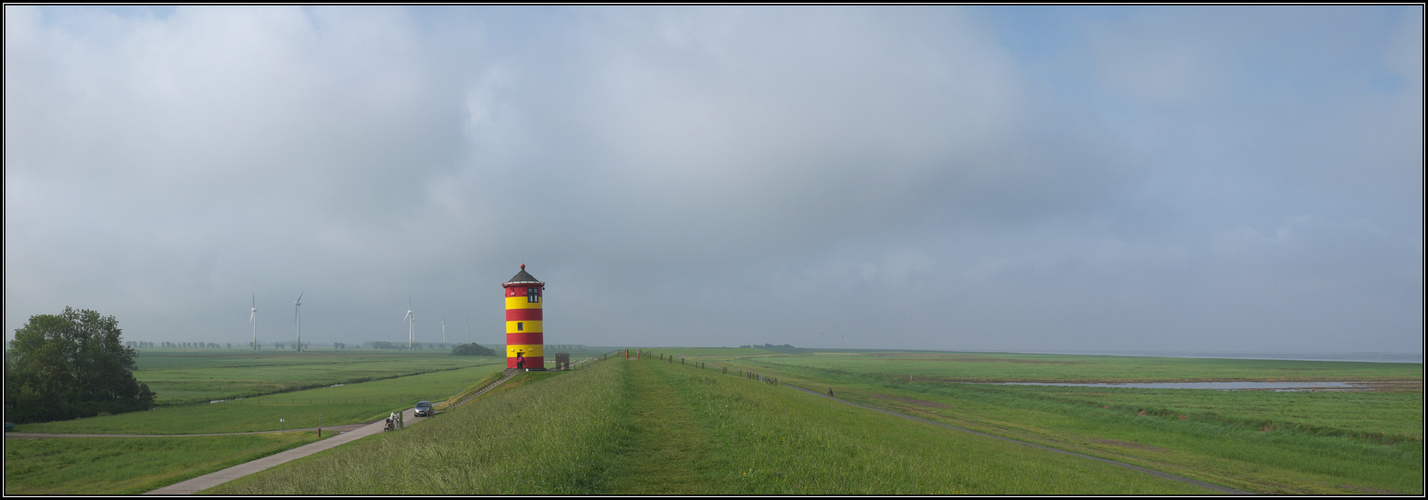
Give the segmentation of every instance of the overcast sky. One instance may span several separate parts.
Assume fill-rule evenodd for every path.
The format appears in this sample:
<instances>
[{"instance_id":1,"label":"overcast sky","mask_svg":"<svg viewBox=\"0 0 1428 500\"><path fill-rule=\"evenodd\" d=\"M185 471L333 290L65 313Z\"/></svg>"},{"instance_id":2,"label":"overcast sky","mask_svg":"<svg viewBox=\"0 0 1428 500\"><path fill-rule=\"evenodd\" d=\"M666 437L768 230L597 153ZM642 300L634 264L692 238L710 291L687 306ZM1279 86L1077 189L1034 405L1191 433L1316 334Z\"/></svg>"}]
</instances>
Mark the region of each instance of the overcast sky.
<instances>
[{"instance_id":1,"label":"overcast sky","mask_svg":"<svg viewBox=\"0 0 1428 500\"><path fill-rule=\"evenodd\" d=\"M799 346L957 350L1422 352L1424 326L1424 11L1422 7L427 7L29 7L5 6L4 326L7 340L32 316L81 307L116 316L127 340L245 343L251 339L250 300L255 294L262 342L294 339L294 301L301 292L305 342L406 341L409 297L418 342L457 341L504 345L502 287L521 265L548 285L544 337L548 344L726 346L766 342Z\"/></svg>"}]
</instances>

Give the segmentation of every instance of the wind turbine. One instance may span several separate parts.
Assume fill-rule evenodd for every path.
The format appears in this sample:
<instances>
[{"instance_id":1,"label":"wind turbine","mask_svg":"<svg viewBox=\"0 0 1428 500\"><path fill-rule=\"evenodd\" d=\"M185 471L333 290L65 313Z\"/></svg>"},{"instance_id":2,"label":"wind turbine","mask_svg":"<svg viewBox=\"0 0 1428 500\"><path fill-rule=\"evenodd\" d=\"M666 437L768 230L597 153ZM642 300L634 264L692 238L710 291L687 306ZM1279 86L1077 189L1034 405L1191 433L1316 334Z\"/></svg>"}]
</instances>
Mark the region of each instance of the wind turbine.
<instances>
[{"instance_id":1,"label":"wind turbine","mask_svg":"<svg viewBox=\"0 0 1428 500\"><path fill-rule=\"evenodd\" d=\"M252 298L252 306L250 310L250 322L253 327L253 347L256 351L258 348L256 333L256 310L255 293Z\"/></svg>"},{"instance_id":2,"label":"wind turbine","mask_svg":"<svg viewBox=\"0 0 1428 500\"><path fill-rule=\"evenodd\" d=\"M442 336L443 340L442 345L444 349L445 347L446 342L446 338L445 325L444 317L443 315L441 324L442 326Z\"/></svg>"},{"instance_id":3,"label":"wind turbine","mask_svg":"<svg viewBox=\"0 0 1428 500\"><path fill-rule=\"evenodd\" d=\"M413 327L412 325L414 321L413 311L411 309L411 301L409 296L409 308L406 315L403 319L409 323L409 351L413 351L412 344L412 339Z\"/></svg>"},{"instance_id":4,"label":"wind turbine","mask_svg":"<svg viewBox=\"0 0 1428 500\"><path fill-rule=\"evenodd\" d=\"M469 328L470 327L469 322L469 316L467 316L466 321L466 333L469 339L470 337ZM473 339L473 344L474 342L474 337Z\"/></svg>"},{"instance_id":5,"label":"wind turbine","mask_svg":"<svg viewBox=\"0 0 1428 500\"><path fill-rule=\"evenodd\" d=\"M296 349L300 352L302 347L300 329L300 310L301 302L300 302L302 295L306 292L301 292L295 303L295 320L297 327L297 344Z\"/></svg>"}]
</instances>

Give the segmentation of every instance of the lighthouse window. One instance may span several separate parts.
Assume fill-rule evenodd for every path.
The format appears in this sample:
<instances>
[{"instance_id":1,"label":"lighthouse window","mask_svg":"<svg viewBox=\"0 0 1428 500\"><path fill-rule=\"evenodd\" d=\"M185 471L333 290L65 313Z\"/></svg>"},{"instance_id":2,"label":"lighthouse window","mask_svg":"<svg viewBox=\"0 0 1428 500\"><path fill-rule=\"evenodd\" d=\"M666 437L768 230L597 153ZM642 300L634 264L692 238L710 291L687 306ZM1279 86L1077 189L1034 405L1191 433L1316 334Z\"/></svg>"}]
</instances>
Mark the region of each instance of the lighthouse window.
<instances>
[{"instance_id":1,"label":"lighthouse window","mask_svg":"<svg viewBox=\"0 0 1428 500\"><path fill-rule=\"evenodd\" d=\"M523 322L517 322L517 330L519 331L523 331Z\"/></svg>"},{"instance_id":2,"label":"lighthouse window","mask_svg":"<svg viewBox=\"0 0 1428 500\"><path fill-rule=\"evenodd\" d=\"M538 288L534 287L528 287L527 290L527 297L529 303L535 303L539 301Z\"/></svg>"}]
</instances>

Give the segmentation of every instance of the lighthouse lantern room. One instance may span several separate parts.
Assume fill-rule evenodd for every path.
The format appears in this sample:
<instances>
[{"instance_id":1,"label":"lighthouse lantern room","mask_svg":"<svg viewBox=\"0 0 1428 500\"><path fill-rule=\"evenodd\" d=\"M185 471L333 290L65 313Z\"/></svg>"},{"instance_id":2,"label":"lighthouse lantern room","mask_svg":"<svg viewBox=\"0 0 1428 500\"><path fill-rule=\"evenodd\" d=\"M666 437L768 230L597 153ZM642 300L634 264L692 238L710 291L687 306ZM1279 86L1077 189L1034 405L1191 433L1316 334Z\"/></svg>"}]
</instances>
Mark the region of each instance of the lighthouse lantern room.
<instances>
[{"instance_id":1,"label":"lighthouse lantern room","mask_svg":"<svg viewBox=\"0 0 1428 500\"><path fill-rule=\"evenodd\" d=\"M545 371L543 353L543 328L542 307L544 283L539 281L525 271L525 265L521 264L521 271L503 285L505 292L506 325L508 368L527 369L533 371Z\"/></svg>"}]
</instances>

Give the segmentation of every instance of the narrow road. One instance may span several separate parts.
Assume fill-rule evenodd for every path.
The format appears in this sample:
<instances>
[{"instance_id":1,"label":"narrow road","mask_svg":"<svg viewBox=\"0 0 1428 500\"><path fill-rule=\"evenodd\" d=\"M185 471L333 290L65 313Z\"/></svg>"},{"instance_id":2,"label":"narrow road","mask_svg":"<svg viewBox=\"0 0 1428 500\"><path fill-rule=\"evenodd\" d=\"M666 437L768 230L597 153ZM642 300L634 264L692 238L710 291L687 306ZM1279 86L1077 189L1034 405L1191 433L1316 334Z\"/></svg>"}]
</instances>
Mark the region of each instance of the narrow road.
<instances>
[{"instance_id":1,"label":"narrow road","mask_svg":"<svg viewBox=\"0 0 1428 500\"><path fill-rule=\"evenodd\" d=\"M1143 472L1164 478L1187 483L1224 493L1237 494L1252 494L1247 492L1171 474L1112 460L1096 457L1036 444L949 425L891 411L866 406L834 397L827 394L788 384L782 384L788 387L847 404L907 419L1015 443L1034 447L1050 451L1077 456Z\"/></svg>"},{"instance_id":2,"label":"narrow road","mask_svg":"<svg viewBox=\"0 0 1428 500\"><path fill-rule=\"evenodd\" d=\"M381 433L385 424L384 419L370 424L360 425L354 430L299 447L272 455L144 493L144 495L191 495L220 484L325 450L368 436ZM408 427L428 419L415 417L412 407L403 411L403 418Z\"/></svg>"}]
</instances>

